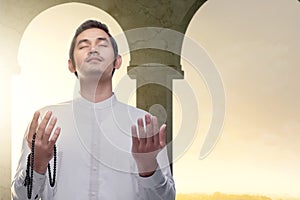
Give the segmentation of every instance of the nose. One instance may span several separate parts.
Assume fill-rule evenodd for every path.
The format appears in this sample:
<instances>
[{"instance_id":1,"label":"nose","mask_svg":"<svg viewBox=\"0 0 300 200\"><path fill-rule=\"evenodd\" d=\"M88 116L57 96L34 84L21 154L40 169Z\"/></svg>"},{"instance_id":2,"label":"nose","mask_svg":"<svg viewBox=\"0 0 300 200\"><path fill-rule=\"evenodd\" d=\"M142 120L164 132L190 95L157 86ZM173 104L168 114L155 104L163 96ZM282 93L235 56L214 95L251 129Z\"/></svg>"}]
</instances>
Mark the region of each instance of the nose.
<instances>
[{"instance_id":1,"label":"nose","mask_svg":"<svg viewBox=\"0 0 300 200\"><path fill-rule=\"evenodd\" d=\"M94 47L92 48L91 49L88 53L90 55L94 55L92 54L99 55L100 55L100 53L98 49Z\"/></svg>"}]
</instances>

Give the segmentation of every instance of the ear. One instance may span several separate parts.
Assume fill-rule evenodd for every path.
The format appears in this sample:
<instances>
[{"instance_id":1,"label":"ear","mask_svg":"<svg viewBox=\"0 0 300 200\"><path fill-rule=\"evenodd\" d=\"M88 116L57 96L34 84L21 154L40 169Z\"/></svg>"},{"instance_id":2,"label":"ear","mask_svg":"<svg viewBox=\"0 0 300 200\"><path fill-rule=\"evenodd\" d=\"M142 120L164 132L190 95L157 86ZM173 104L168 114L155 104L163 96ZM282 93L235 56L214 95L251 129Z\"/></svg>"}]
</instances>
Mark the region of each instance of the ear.
<instances>
[{"instance_id":1,"label":"ear","mask_svg":"<svg viewBox=\"0 0 300 200\"><path fill-rule=\"evenodd\" d=\"M72 62L70 58L68 61L68 68L70 72L75 73L76 71L75 67L74 67Z\"/></svg>"},{"instance_id":2,"label":"ear","mask_svg":"<svg viewBox=\"0 0 300 200\"><path fill-rule=\"evenodd\" d=\"M122 57L119 55L118 55L114 62L114 67L115 69L119 69L121 67L122 61Z\"/></svg>"}]
</instances>

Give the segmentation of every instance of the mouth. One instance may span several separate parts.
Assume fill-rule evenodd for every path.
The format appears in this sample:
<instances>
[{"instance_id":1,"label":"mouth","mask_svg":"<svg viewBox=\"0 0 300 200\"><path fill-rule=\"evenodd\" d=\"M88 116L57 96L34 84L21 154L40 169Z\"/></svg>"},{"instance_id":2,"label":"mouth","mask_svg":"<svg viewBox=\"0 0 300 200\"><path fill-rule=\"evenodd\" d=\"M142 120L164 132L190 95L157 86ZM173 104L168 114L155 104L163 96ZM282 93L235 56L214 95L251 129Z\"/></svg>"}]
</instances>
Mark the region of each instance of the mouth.
<instances>
[{"instance_id":1,"label":"mouth","mask_svg":"<svg viewBox=\"0 0 300 200\"><path fill-rule=\"evenodd\" d=\"M92 62L93 61L102 62L103 59L102 58L93 56L94 57L90 57L86 59L86 62Z\"/></svg>"}]
</instances>

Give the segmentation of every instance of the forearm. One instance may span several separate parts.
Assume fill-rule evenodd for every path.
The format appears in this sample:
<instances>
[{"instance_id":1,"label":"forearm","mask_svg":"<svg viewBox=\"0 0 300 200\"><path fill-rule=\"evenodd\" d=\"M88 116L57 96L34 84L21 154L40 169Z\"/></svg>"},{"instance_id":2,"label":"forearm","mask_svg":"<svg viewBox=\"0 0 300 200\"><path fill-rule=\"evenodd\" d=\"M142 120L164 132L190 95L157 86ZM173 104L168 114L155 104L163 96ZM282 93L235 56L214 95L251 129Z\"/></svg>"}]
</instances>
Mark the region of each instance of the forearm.
<instances>
[{"instance_id":1,"label":"forearm","mask_svg":"<svg viewBox=\"0 0 300 200\"><path fill-rule=\"evenodd\" d=\"M15 175L13 180L12 183L11 189L12 199L16 200L21 199L23 200L28 199L27 196L27 188L24 184L25 182L27 163L27 158L31 151L30 150L27 144L26 137L24 137L22 147L21 155ZM42 175L38 173L35 171L33 171L32 195L31 199L34 199L38 194L39 198L44 189L45 182L46 178L46 175Z\"/></svg>"},{"instance_id":2,"label":"forearm","mask_svg":"<svg viewBox=\"0 0 300 200\"><path fill-rule=\"evenodd\" d=\"M149 177L138 177L139 196L143 199L148 200L174 200L176 195L175 185L172 177L170 173L169 174L169 169L164 169L166 170L162 171L158 168L153 175Z\"/></svg>"},{"instance_id":3,"label":"forearm","mask_svg":"<svg viewBox=\"0 0 300 200\"><path fill-rule=\"evenodd\" d=\"M24 185L25 181L26 174L25 169L21 169L23 170L18 171L12 183L11 192L12 190L12 199L15 200L21 200L28 199L27 194L28 194L27 187ZM41 196L44 189L44 188L46 177L45 175L42 175L34 171L33 174L32 194L31 199L39 199Z\"/></svg>"}]
</instances>

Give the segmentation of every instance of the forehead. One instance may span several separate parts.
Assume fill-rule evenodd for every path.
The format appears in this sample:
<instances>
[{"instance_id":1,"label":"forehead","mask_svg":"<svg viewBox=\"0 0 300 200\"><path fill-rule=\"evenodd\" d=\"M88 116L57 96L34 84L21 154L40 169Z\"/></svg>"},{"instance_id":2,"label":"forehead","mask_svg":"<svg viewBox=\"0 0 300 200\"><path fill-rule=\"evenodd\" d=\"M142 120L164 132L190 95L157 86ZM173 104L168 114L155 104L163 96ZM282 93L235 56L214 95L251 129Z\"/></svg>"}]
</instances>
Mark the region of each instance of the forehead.
<instances>
[{"instance_id":1,"label":"forehead","mask_svg":"<svg viewBox=\"0 0 300 200\"><path fill-rule=\"evenodd\" d=\"M98 38L106 38L109 42L109 36L106 32L101 29L97 28L91 28L89 29L88 29L82 32L78 35L76 40L77 42L81 40L96 40Z\"/></svg>"}]
</instances>

